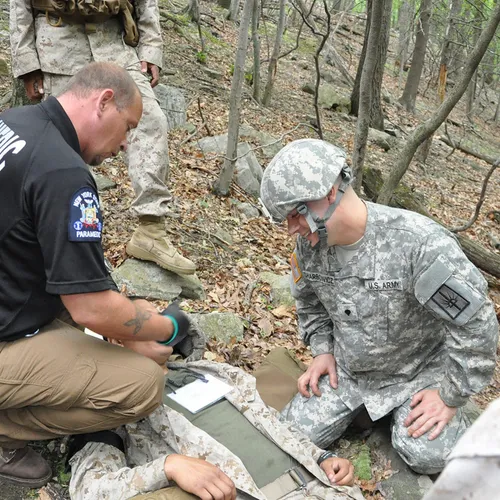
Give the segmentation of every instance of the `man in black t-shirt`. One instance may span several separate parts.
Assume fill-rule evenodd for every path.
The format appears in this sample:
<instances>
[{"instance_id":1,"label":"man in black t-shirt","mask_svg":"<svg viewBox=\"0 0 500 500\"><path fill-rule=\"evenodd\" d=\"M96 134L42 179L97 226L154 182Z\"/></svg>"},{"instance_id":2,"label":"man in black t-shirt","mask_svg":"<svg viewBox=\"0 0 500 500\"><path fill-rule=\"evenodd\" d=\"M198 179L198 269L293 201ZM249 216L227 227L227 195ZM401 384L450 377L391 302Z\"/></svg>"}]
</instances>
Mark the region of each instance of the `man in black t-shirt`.
<instances>
[{"instance_id":1,"label":"man in black t-shirt","mask_svg":"<svg viewBox=\"0 0 500 500\"><path fill-rule=\"evenodd\" d=\"M162 364L171 352L168 342L189 328L184 314L171 305L162 316L145 300L131 301L117 292L105 267L101 239L103 220L96 184L86 164L96 165L126 149L126 133L137 126L142 113L142 101L136 85L126 71L111 63L93 63L75 75L62 95L49 98L42 104L9 110L0 115L0 477L30 487L40 486L51 478L50 467L40 456L25 446L28 440L49 439L72 433L91 432L115 427L148 415L162 401L163 373L159 365L133 349ZM57 318L68 311L74 322L110 338L120 339L129 349L123 349L88 336Z\"/></svg>"}]
</instances>

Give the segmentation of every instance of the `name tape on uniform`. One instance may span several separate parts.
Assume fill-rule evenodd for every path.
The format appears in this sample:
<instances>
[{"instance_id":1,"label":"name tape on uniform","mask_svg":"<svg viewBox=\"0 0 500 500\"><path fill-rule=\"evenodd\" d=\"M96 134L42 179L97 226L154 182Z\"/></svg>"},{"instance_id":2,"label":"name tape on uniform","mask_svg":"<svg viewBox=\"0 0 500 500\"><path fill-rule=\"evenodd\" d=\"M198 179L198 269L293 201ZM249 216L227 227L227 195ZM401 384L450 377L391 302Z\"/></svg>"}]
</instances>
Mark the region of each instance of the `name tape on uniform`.
<instances>
[{"instance_id":1,"label":"name tape on uniform","mask_svg":"<svg viewBox=\"0 0 500 500\"><path fill-rule=\"evenodd\" d=\"M399 290L403 290L403 279L394 279L392 280L375 280L365 281L365 287L367 290L378 291Z\"/></svg>"}]
</instances>

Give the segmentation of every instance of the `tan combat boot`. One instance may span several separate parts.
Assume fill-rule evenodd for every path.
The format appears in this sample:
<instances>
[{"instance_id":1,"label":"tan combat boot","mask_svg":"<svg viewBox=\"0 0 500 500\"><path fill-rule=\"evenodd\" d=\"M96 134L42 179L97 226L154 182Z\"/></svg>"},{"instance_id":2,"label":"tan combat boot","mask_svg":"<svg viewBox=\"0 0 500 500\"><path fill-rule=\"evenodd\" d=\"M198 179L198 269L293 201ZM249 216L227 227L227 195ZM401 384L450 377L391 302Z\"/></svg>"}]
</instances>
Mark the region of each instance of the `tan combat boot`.
<instances>
[{"instance_id":1,"label":"tan combat boot","mask_svg":"<svg viewBox=\"0 0 500 500\"><path fill-rule=\"evenodd\" d=\"M28 447L16 449L0 448L0 478L16 484L33 488L37 488L46 484L52 478L52 471L47 461L40 455Z\"/></svg>"},{"instance_id":2,"label":"tan combat boot","mask_svg":"<svg viewBox=\"0 0 500 500\"><path fill-rule=\"evenodd\" d=\"M163 219L159 218L140 218L139 228L138 226L126 248L127 254L138 259L154 262L161 267L177 274L185 275L195 273L196 267L194 263L180 254L175 248L166 236Z\"/></svg>"}]
</instances>

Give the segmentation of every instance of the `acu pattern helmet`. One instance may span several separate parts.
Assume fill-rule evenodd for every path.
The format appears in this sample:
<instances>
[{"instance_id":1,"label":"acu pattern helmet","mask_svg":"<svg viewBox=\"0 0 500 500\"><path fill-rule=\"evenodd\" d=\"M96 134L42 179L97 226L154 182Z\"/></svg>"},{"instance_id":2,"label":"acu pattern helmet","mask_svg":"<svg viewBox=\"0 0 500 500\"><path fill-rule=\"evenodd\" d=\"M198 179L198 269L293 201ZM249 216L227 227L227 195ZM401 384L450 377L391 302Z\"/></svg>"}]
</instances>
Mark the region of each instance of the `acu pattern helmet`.
<instances>
[{"instance_id":1,"label":"acu pattern helmet","mask_svg":"<svg viewBox=\"0 0 500 500\"><path fill-rule=\"evenodd\" d=\"M325 221L329 219L338 205L345 190L352 180L351 170L346 163L346 155L343 150L327 142L316 139L301 139L290 143L281 150L271 161L265 170L261 184L261 201L272 221L281 222L295 209L305 216L312 232L319 231L319 237L326 237ZM335 183L340 175L341 181L335 202L331 205L324 216L320 218L306 207L305 202L320 200L326 197Z\"/></svg>"}]
</instances>

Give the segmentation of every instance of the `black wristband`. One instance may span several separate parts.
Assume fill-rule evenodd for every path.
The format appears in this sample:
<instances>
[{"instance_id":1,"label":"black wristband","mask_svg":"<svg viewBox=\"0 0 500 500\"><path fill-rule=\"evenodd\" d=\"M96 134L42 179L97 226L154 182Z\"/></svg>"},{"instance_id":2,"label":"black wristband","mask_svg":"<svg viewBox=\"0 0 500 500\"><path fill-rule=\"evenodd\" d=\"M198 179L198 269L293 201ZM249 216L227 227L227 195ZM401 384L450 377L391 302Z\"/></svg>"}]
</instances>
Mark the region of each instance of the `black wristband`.
<instances>
[{"instance_id":1,"label":"black wristband","mask_svg":"<svg viewBox=\"0 0 500 500\"><path fill-rule=\"evenodd\" d=\"M321 463L329 458L333 457L337 457L337 455L331 451L325 451L325 452L321 454L319 458L317 460L317 464L320 465Z\"/></svg>"}]
</instances>

